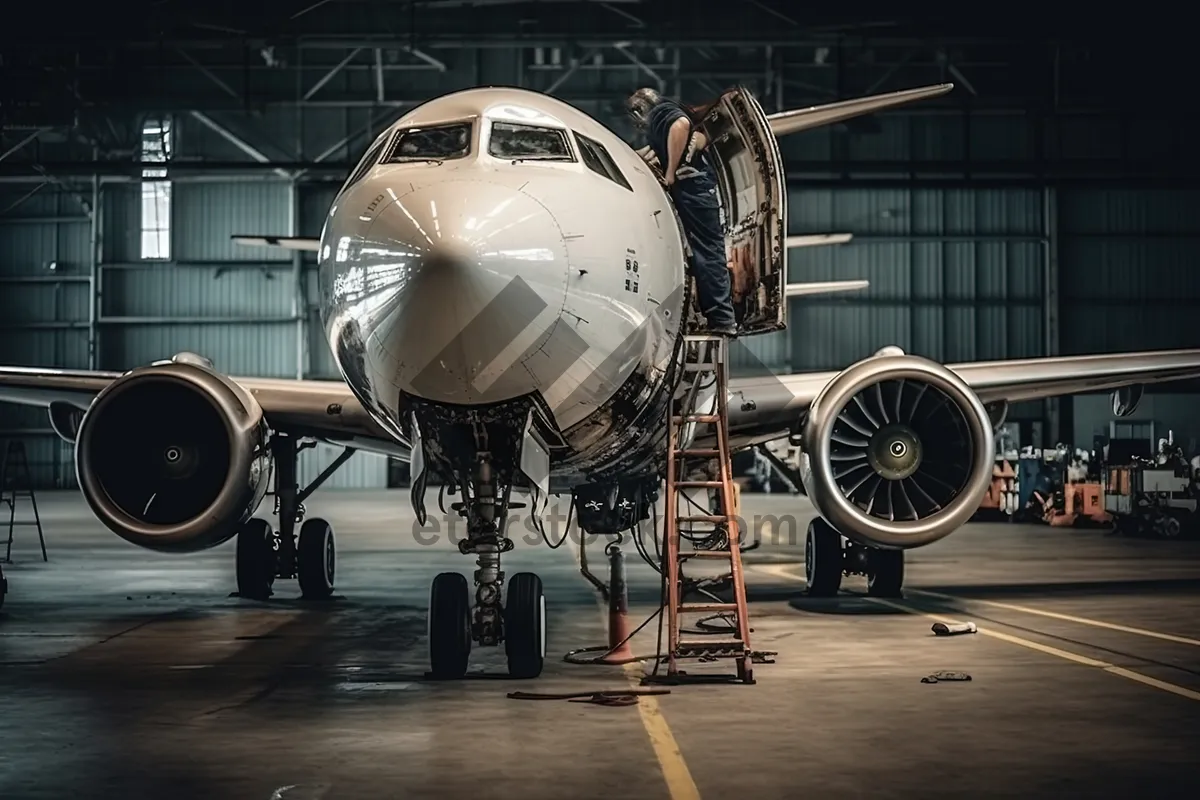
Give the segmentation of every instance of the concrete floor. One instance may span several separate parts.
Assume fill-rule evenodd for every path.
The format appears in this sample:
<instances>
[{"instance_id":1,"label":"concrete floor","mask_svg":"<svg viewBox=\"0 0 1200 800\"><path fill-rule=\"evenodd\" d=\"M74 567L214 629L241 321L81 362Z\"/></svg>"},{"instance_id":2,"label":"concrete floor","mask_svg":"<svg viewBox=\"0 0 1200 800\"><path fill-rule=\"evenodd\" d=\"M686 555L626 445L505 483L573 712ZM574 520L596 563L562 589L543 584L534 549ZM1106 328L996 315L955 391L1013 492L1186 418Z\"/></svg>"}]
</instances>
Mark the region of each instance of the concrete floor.
<instances>
[{"instance_id":1,"label":"concrete floor","mask_svg":"<svg viewBox=\"0 0 1200 800\"><path fill-rule=\"evenodd\" d=\"M328 517L339 531L338 600L322 608L298 603L294 585L277 585L278 597L265 605L227 597L233 588L233 545L186 558L138 551L101 528L75 493L39 494L51 562L42 564L33 528L18 529L7 602L0 616L0 799L123 797L240 798L656 798L797 797L816 792L823 797L1198 796L1200 778L1200 542L1143 541L1006 523L976 524L909 557L907 597L891 604L862 599L863 580L848 577L842 598L821 601L803 598L803 530L812 511L802 497L746 495L744 514L795 514L795 528L775 522L763 547L748 556L755 648L778 650L777 663L756 666L757 686L688 686L630 708L506 699L509 690L560 692L626 688L630 679L621 668L549 663L541 680L485 679L504 672L502 653L482 651L473 660L475 679L453 684L425 682L425 607L432 574L449 568L469 575L473 565L444 540L423 546L416 538L405 492L327 492L310 500L310 514ZM578 574L574 549L517 544L506 569L538 571L547 585L551 654L604 642L604 620L594 593ZM658 578L629 549L636 621L654 608ZM935 617L977 621L981 634L939 639L929 632ZM921 684L920 678L938 670L966 671L972 682ZM654 652L655 625L634 640L637 653Z\"/></svg>"}]
</instances>

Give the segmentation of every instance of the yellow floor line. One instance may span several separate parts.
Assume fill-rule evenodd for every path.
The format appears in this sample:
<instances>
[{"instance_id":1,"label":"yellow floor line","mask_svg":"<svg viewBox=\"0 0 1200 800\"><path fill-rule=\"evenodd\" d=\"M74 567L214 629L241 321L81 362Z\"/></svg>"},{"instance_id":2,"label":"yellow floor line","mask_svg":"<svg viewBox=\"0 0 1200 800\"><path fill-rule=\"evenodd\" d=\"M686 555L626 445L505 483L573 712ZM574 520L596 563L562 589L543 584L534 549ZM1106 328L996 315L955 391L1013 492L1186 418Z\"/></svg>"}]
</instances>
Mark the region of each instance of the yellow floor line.
<instances>
[{"instance_id":1,"label":"yellow floor line","mask_svg":"<svg viewBox=\"0 0 1200 800\"><path fill-rule=\"evenodd\" d=\"M911 589L905 588L905 592L964 603L975 603L991 607L1050 618L1100 628L1182 644L1200 647L1200 640L1176 635L1099 620L1040 609L1033 607L988 600L955 596L919 589Z\"/></svg>"},{"instance_id":2,"label":"yellow floor line","mask_svg":"<svg viewBox=\"0 0 1200 800\"><path fill-rule=\"evenodd\" d=\"M669 793L671 800L700 800L701 795L688 767L678 744L654 694L639 696L637 706L642 723L649 738ZM641 662L624 665L625 674L631 688L639 688L644 672ZM600 608L604 631L608 625L608 610L605 600L597 593L596 597Z\"/></svg>"},{"instance_id":3,"label":"yellow floor line","mask_svg":"<svg viewBox=\"0 0 1200 800\"><path fill-rule=\"evenodd\" d=\"M1200 701L1200 692L1193 690L1106 662L1002 632L978 627L978 633L987 636L1085 666L1097 668L1114 675L1191 700ZM914 609L905 605L880 598L860 597L860 599L934 621L949 624L959 621L951 618ZM800 582L806 582L804 578L790 571L789 565L768 565L756 565L762 572ZM946 599L958 601L955 597L905 588L908 592L939 596Z\"/></svg>"}]
</instances>

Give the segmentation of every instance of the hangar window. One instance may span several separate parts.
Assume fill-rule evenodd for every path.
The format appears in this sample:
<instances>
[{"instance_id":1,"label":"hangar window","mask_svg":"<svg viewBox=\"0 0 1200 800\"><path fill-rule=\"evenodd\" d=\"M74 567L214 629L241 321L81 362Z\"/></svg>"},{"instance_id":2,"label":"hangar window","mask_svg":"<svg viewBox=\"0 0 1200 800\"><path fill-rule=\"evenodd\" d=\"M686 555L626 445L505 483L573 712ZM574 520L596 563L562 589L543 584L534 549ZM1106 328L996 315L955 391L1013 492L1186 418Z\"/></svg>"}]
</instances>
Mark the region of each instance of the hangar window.
<instances>
[{"instance_id":1,"label":"hangar window","mask_svg":"<svg viewBox=\"0 0 1200 800\"><path fill-rule=\"evenodd\" d=\"M600 143L580 134L574 132L584 164L593 171L632 191L632 187L614 162L604 146Z\"/></svg>"},{"instance_id":2,"label":"hangar window","mask_svg":"<svg viewBox=\"0 0 1200 800\"><path fill-rule=\"evenodd\" d=\"M564 131L558 129L515 123L497 121L492 124L488 149L489 155L500 159L570 161L574 160Z\"/></svg>"},{"instance_id":3,"label":"hangar window","mask_svg":"<svg viewBox=\"0 0 1200 800\"><path fill-rule=\"evenodd\" d=\"M413 128L403 131L398 137L388 156L386 163L396 163L408 161L434 160L439 161L465 157L470 152L472 125L467 122L421 128Z\"/></svg>"},{"instance_id":4,"label":"hangar window","mask_svg":"<svg viewBox=\"0 0 1200 800\"><path fill-rule=\"evenodd\" d=\"M167 177L166 163L170 158L172 150L172 131L169 118L148 119L143 123L140 156L141 162L163 163L164 167L144 168L142 172L141 197L141 238L140 251L142 259L168 260L171 256L171 184Z\"/></svg>"}]
</instances>

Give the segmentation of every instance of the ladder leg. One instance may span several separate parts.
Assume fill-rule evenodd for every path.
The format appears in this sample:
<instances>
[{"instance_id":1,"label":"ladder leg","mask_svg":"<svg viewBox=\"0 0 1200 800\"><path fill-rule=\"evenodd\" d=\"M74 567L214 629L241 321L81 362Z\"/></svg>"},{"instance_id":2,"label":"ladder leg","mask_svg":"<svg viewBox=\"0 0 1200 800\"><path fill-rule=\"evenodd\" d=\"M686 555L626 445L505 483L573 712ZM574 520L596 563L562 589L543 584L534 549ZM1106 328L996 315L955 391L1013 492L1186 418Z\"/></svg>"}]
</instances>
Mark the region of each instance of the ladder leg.
<instances>
[{"instance_id":1,"label":"ladder leg","mask_svg":"<svg viewBox=\"0 0 1200 800\"><path fill-rule=\"evenodd\" d=\"M668 453L666 482L667 486L664 519L664 540L662 564L667 573L668 653L668 675L674 675L678 668L676 657L680 633L680 621L676 612L680 602L679 570L678 502L676 494L673 490L676 479L676 465L674 455L677 440L675 427L668 417Z\"/></svg>"},{"instance_id":2,"label":"ladder leg","mask_svg":"<svg viewBox=\"0 0 1200 800\"><path fill-rule=\"evenodd\" d=\"M13 543L15 526L15 507L16 499L14 490L12 497L7 501L10 509L8 528L8 534L5 561L11 564L11 551Z\"/></svg>"},{"instance_id":3,"label":"ladder leg","mask_svg":"<svg viewBox=\"0 0 1200 800\"><path fill-rule=\"evenodd\" d=\"M38 533L40 546L44 562L48 562L48 558L43 529L41 523L34 490L31 487L29 496L34 516L34 522Z\"/></svg>"},{"instance_id":4,"label":"ladder leg","mask_svg":"<svg viewBox=\"0 0 1200 800\"><path fill-rule=\"evenodd\" d=\"M752 663L750 648L748 603L745 587L745 578L741 555L741 534L734 495L731 459L729 453L727 399L724 389L727 385L728 367L726 360L722 356L719 366L721 373L718 385L721 389L717 396L718 418L717 428L718 448L721 453L721 488L725 510L729 515L729 531L732 579L737 612L739 637L744 644L743 654L738 660L738 675L744 682L752 682Z\"/></svg>"}]
</instances>

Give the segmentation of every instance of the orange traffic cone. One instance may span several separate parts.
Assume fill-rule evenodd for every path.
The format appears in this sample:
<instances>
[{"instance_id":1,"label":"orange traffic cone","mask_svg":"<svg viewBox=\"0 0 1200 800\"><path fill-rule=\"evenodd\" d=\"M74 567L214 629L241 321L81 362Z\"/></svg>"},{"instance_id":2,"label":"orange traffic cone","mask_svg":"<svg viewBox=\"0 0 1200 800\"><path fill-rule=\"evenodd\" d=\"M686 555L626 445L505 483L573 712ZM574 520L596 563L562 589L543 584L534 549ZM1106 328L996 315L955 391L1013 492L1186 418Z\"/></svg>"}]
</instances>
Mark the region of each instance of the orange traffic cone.
<instances>
[{"instance_id":1,"label":"orange traffic cone","mask_svg":"<svg viewBox=\"0 0 1200 800\"><path fill-rule=\"evenodd\" d=\"M637 660L634 656L629 642L630 630L628 619L628 593L625 573L624 556L618 546L612 544L606 550L610 559L608 641L609 652L600 658L601 663L616 664L630 663Z\"/></svg>"}]
</instances>

